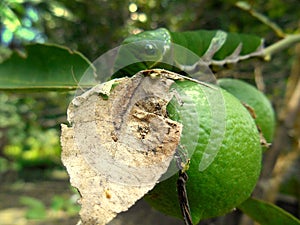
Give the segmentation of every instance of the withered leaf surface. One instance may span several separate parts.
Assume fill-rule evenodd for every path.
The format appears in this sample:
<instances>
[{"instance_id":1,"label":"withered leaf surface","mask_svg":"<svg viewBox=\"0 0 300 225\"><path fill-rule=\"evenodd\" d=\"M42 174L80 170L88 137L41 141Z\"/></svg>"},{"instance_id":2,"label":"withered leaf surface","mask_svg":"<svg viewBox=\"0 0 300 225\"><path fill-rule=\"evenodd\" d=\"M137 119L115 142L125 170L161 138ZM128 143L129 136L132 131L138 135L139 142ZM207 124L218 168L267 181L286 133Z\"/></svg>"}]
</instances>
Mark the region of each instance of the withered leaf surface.
<instances>
[{"instance_id":1,"label":"withered leaf surface","mask_svg":"<svg viewBox=\"0 0 300 225\"><path fill-rule=\"evenodd\" d=\"M62 160L68 171L72 186L77 188L81 196L79 202L81 206L80 216L83 224L103 225L108 223L119 213L126 210L155 186L162 174L166 172L179 143L182 129L182 125L177 122L171 120L167 117L166 106L173 96L170 87L174 81L166 76L146 76L141 72L130 78L122 78L98 85L74 99L68 109L68 119L70 126L62 125L61 143L62 147ZM164 71L158 71L163 75ZM157 75L157 71L152 73Z\"/></svg>"}]
</instances>

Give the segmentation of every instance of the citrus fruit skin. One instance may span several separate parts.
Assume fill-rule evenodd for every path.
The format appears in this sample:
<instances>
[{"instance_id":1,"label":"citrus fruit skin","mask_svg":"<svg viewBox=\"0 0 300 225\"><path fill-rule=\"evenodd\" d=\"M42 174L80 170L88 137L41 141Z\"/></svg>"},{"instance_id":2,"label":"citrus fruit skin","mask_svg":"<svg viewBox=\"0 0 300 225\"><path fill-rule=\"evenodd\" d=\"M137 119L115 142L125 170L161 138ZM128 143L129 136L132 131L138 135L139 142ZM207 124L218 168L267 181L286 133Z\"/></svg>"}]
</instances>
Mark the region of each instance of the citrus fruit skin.
<instances>
[{"instance_id":1,"label":"citrus fruit skin","mask_svg":"<svg viewBox=\"0 0 300 225\"><path fill-rule=\"evenodd\" d=\"M255 122L261 130L263 135L267 142L272 142L274 134L275 126L275 115L272 106L270 102L264 94L258 90L253 86L243 81L235 79L225 78L223 79L219 79L218 82L219 86L227 91L233 95L237 98L243 103L245 103L253 108L255 112L256 116Z\"/></svg>"},{"instance_id":2,"label":"citrus fruit skin","mask_svg":"<svg viewBox=\"0 0 300 225\"><path fill-rule=\"evenodd\" d=\"M260 173L261 165L261 148L259 135L254 121L240 101L226 91L220 89L225 103L225 112L226 116L225 125L226 127L223 141L217 155L212 163L202 172L199 171L199 164L206 146L209 141L211 129L211 114L209 104L213 104L213 102L208 102L205 96L204 90L209 87L202 86L191 81L176 82L179 87L185 90L195 104L197 109L200 128L200 133L197 146L190 160L189 170L187 170L188 180L186 184L187 194L194 224L197 224L201 219L214 217L222 215L232 210L249 197L256 183ZM157 184L154 189L145 196L146 201L153 207L166 214L172 216L182 218L178 198L176 184L178 177L178 173L168 179ZM175 104L169 104L168 112L171 119L180 117L182 112L186 112L184 108L185 104L180 107ZM190 133L191 136L196 134Z\"/></svg>"}]
</instances>

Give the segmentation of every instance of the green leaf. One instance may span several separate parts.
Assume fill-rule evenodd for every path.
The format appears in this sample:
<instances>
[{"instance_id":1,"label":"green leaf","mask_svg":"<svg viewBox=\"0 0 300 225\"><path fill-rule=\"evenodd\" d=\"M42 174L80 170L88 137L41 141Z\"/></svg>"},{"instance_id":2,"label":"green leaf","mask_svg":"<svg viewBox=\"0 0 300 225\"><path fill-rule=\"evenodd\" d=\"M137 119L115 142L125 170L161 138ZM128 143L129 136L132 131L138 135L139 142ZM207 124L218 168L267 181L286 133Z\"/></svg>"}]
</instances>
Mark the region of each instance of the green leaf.
<instances>
[{"instance_id":1,"label":"green leaf","mask_svg":"<svg viewBox=\"0 0 300 225\"><path fill-rule=\"evenodd\" d=\"M284 225L282 224L291 225L300 225L300 220L299 220L287 212L277 206L276 205L252 198L249 198L249 199L242 203L238 208L243 211L243 212L262 225Z\"/></svg>"},{"instance_id":2,"label":"green leaf","mask_svg":"<svg viewBox=\"0 0 300 225\"><path fill-rule=\"evenodd\" d=\"M120 77L125 75L130 76L142 69L160 68L179 72L183 71L189 75L197 68L203 68L203 65L210 66L221 66L234 63L253 57L262 57L264 54L263 38L253 35L237 33L231 33L220 30L200 30L180 32L169 32L166 28L161 28L156 30L145 31L138 34L130 36L123 41L122 46L119 50L117 59L115 64L115 68L118 72L112 77Z\"/></svg>"},{"instance_id":3,"label":"green leaf","mask_svg":"<svg viewBox=\"0 0 300 225\"><path fill-rule=\"evenodd\" d=\"M242 60L253 57L262 56L264 47L263 46L263 39L257 36L248 34L236 33L231 33L220 30L195 30L197 31L175 32L170 32L171 38L172 36L172 41L189 49L199 56L201 59L209 65L223 65L229 63L235 63Z\"/></svg>"},{"instance_id":4,"label":"green leaf","mask_svg":"<svg viewBox=\"0 0 300 225\"><path fill-rule=\"evenodd\" d=\"M25 47L25 54L20 54L20 52L13 52L10 57L5 59L0 65L0 90L4 90L39 91L59 90L66 91L78 89L78 83L84 73L91 63L80 53L61 46L48 44L32 44ZM88 83L82 84L80 83L81 86L91 86Z\"/></svg>"}]
</instances>

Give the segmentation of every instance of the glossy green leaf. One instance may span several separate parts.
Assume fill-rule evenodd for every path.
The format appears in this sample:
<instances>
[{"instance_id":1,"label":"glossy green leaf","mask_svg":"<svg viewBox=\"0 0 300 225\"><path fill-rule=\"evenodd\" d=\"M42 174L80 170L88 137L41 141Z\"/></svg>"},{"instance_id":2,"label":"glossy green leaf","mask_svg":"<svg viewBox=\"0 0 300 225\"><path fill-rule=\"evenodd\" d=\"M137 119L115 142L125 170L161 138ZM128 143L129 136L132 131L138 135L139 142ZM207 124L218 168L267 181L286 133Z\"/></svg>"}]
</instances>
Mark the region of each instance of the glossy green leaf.
<instances>
[{"instance_id":1,"label":"glossy green leaf","mask_svg":"<svg viewBox=\"0 0 300 225\"><path fill-rule=\"evenodd\" d=\"M241 60L256 56L261 56L263 53L263 39L257 36L248 34L226 32L221 30L196 30L198 31L176 32L170 32L170 35L173 42L179 45L181 45L189 49L199 56L203 61L209 65L223 65L227 63L235 63Z\"/></svg>"},{"instance_id":2,"label":"glossy green leaf","mask_svg":"<svg viewBox=\"0 0 300 225\"><path fill-rule=\"evenodd\" d=\"M299 220L287 212L277 206L276 205L252 198L249 198L249 199L242 203L238 208L254 220L261 224L262 225L300 225L300 220Z\"/></svg>"},{"instance_id":3,"label":"glossy green leaf","mask_svg":"<svg viewBox=\"0 0 300 225\"><path fill-rule=\"evenodd\" d=\"M25 46L25 55L18 52L14 52L0 64L0 90L13 90L30 91L39 90L37 91L59 90L66 91L78 88L78 83L86 70L90 66L90 62L81 54L61 46L46 44L34 44ZM89 85L80 83L81 86Z\"/></svg>"}]
</instances>

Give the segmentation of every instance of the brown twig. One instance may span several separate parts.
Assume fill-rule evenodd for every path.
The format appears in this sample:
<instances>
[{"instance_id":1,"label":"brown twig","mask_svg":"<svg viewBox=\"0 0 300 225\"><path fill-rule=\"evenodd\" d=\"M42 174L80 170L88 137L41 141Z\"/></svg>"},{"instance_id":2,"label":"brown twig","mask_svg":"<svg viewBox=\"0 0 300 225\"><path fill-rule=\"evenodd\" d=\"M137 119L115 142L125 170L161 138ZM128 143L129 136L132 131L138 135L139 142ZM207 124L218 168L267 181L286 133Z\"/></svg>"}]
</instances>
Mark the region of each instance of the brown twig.
<instances>
[{"instance_id":1,"label":"brown twig","mask_svg":"<svg viewBox=\"0 0 300 225\"><path fill-rule=\"evenodd\" d=\"M191 216L189 204L187 194L186 187L186 183L188 179L188 176L184 170L180 170L179 173L179 177L177 181L177 186L178 198L181 210L185 224L186 225L193 225L192 219Z\"/></svg>"}]
</instances>

